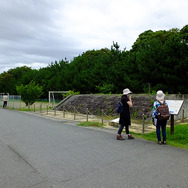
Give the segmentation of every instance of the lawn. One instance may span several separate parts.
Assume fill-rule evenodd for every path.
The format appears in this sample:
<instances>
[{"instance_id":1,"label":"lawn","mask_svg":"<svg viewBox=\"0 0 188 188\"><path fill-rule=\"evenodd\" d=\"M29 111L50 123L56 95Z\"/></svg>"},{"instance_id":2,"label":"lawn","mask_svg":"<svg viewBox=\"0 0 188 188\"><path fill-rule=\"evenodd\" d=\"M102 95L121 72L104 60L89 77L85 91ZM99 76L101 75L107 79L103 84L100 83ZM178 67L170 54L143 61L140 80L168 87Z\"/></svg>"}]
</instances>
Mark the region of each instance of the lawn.
<instances>
[{"instance_id":1,"label":"lawn","mask_svg":"<svg viewBox=\"0 0 188 188\"><path fill-rule=\"evenodd\" d=\"M168 126L166 132L167 134L167 144L173 146L182 148L187 149L188 149L188 124L176 124L174 128L174 134L171 134L170 129ZM144 139L153 141L157 142L156 133L157 132L151 132L153 133L148 133L142 134L138 133L134 133L134 136L137 137Z\"/></svg>"}]
</instances>

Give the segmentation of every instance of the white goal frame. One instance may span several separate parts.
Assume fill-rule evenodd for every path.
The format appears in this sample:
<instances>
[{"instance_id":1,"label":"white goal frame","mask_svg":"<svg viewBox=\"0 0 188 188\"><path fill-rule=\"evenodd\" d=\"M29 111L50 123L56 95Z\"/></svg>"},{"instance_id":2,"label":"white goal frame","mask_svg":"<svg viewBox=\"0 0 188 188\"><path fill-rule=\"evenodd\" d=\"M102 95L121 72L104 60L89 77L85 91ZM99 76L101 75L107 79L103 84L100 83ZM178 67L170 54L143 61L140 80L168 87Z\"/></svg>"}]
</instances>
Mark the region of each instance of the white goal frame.
<instances>
[{"instance_id":1,"label":"white goal frame","mask_svg":"<svg viewBox=\"0 0 188 188\"><path fill-rule=\"evenodd\" d=\"M49 105L50 105L52 104L52 108L55 103L54 93L55 95L55 93L59 93L64 94L70 92L68 91L49 91L48 94L49 101ZM52 96L52 102L51 99L51 94Z\"/></svg>"}]
</instances>

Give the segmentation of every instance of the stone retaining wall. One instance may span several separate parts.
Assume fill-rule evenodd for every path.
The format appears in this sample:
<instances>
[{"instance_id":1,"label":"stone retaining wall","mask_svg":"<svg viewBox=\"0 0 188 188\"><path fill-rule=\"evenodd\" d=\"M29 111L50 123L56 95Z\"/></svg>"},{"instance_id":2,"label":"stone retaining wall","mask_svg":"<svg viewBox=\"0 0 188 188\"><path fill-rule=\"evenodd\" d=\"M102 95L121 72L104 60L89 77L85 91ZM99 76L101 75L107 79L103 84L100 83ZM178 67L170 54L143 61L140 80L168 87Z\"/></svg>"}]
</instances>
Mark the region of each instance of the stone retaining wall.
<instances>
[{"instance_id":1,"label":"stone retaining wall","mask_svg":"<svg viewBox=\"0 0 188 188\"><path fill-rule=\"evenodd\" d=\"M87 94L83 95L73 95L67 100L66 100L57 106L57 110L63 110L63 106L64 106L66 110L73 112L74 108L79 112L85 114L87 110L88 109L91 114L96 115L101 115L102 109L106 115L115 116L113 117L119 116L116 112L116 106L118 102L120 99L121 95L108 95L90 94L92 95ZM136 94L132 94L133 108L131 108L131 116L137 119L142 119L142 115L144 114L147 119L151 121L151 118L153 103L155 99L155 95ZM185 101L183 106L185 114L185 117L188 117L187 111L188 105L188 95L168 95L167 94L166 99L171 100L183 100ZM179 115L174 117L176 118L174 119L181 119L182 115L182 110L181 110Z\"/></svg>"}]
</instances>

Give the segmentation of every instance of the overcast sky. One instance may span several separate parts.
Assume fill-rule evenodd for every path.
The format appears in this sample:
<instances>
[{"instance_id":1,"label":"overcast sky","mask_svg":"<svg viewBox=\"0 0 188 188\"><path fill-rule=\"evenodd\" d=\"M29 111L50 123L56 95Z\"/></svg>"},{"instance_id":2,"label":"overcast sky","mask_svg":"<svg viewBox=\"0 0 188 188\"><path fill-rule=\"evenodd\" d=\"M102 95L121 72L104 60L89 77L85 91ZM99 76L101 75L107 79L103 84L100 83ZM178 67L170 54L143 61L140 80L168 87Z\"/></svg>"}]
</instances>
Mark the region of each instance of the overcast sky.
<instances>
[{"instance_id":1,"label":"overcast sky","mask_svg":"<svg viewBox=\"0 0 188 188\"><path fill-rule=\"evenodd\" d=\"M141 33L150 29L154 31L161 30L168 30L174 28L181 28L188 24L188 0L0 0L0 73L16 67L20 67L25 65L34 69L48 66L52 62L58 61L66 58L70 60L88 50L99 50L103 48L111 48L113 41L118 43L122 49L130 50L133 44Z\"/></svg>"}]
</instances>

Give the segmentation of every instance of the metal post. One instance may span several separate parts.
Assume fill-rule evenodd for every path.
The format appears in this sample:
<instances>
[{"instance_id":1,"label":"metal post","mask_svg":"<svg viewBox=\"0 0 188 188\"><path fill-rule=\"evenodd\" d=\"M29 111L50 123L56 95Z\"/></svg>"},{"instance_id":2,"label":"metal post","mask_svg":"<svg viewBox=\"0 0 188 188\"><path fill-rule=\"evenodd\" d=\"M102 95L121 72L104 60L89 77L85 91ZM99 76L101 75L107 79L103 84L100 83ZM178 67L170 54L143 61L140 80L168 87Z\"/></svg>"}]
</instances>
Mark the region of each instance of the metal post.
<instances>
[{"instance_id":1,"label":"metal post","mask_svg":"<svg viewBox=\"0 0 188 188\"><path fill-rule=\"evenodd\" d=\"M47 106L47 116L48 114L48 104Z\"/></svg>"},{"instance_id":2,"label":"metal post","mask_svg":"<svg viewBox=\"0 0 188 188\"><path fill-rule=\"evenodd\" d=\"M142 116L142 132L144 135L145 127L145 122L144 113Z\"/></svg>"}]
</instances>

